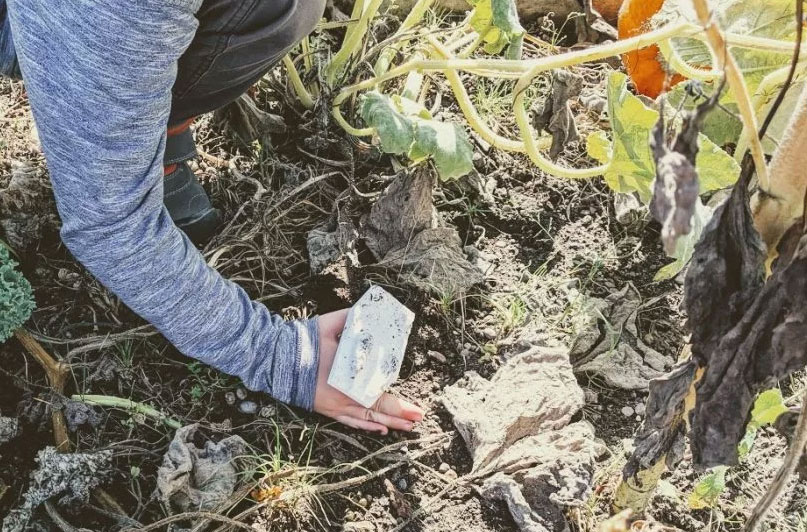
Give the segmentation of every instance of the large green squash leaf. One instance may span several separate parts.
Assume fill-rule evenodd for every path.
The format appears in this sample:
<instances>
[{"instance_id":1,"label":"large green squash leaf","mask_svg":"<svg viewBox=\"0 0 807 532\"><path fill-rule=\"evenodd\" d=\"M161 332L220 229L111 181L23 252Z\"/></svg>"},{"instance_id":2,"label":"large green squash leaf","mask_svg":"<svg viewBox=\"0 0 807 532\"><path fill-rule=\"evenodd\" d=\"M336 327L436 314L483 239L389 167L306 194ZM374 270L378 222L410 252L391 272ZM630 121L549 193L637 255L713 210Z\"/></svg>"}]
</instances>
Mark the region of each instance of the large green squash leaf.
<instances>
[{"instance_id":1,"label":"large green squash leaf","mask_svg":"<svg viewBox=\"0 0 807 532\"><path fill-rule=\"evenodd\" d=\"M360 113L364 121L375 129L384 152L399 155L406 155L416 163L431 157L441 179L448 180L459 178L473 170L473 149L464 129L456 124L433 120L427 110L412 100L399 96L391 98L372 90L363 96Z\"/></svg>"},{"instance_id":2,"label":"large green squash leaf","mask_svg":"<svg viewBox=\"0 0 807 532\"><path fill-rule=\"evenodd\" d=\"M624 193L637 193L642 201L647 204L651 200L653 183L656 177L655 166L650 146L651 132L659 117L658 111L650 108L628 90L627 77L624 73L614 73L609 77L607 92L612 141L604 132L596 132L587 138L587 153L593 158L608 165L604 175L605 181L614 191ZM739 176L739 167L734 159L704 135L700 134L696 168L699 174L700 192L704 193L731 186ZM705 225L711 217L713 211L699 202L696 209L690 234L680 238L672 257L676 260L659 271L656 276L657 281L674 277L688 262Z\"/></svg>"},{"instance_id":3,"label":"large green squash leaf","mask_svg":"<svg viewBox=\"0 0 807 532\"><path fill-rule=\"evenodd\" d=\"M741 35L769 38L794 42L796 34L795 13L795 1L789 0L712 0L710 5L724 31ZM731 51L744 75L750 93L754 94L764 76L782 67L789 65L791 60L791 53L777 53L736 47L732 47ZM692 22L698 22L690 0L666 0L661 10L652 19L651 26L658 27L683 18ZM707 46L700 41L693 39L673 39L673 45L684 60L693 65L711 65L711 59Z\"/></svg>"}]
</instances>

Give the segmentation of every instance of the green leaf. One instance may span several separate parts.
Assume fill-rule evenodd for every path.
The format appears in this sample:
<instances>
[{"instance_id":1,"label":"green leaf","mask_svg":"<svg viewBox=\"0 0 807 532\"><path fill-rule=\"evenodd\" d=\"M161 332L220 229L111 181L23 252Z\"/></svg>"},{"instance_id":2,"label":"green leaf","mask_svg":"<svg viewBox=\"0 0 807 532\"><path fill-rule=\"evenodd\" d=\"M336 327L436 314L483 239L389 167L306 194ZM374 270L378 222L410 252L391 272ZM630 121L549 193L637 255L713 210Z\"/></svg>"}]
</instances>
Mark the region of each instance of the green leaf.
<instances>
[{"instance_id":1,"label":"green leaf","mask_svg":"<svg viewBox=\"0 0 807 532\"><path fill-rule=\"evenodd\" d=\"M702 133L717 145L721 147L731 143L736 143L742 131L742 122L739 117L739 112L735 103L724 101L720 104L727 109L717 108L705 117ZM703 83L689 80L675 85L671 90L657 99L657 104L661 99L665 99L667 105L678 113L678 109L687 110L694 110L704 99L696 100L690 94L690 87L702 94L703 98L711 97L715 88L714 83Z\"/></svg>"},{"instance_id":2,"label":"green leaf","mask_svg":"<svg viewBox=\"0 0 807 532\"><path fill-rule=\"evenodd\" d=\"M761 393L755 401L751 414L751 419L747 425L746 434L738 446L738 452L740 459L745 458L752 449L759 428L768 425L773 424L779 416L788 410L784 403L783 397L781 392L778 387Z\"/></svg>"},{"instance_id":3,"label":"green leaf","mask_svg":"<svg viewBox=\"0 0 807 532\"><path fill-rule=\"evenodd\" d=\"M784 403L783 397L781 392L778 388L774 388L761 393L757 398L751 413L751 420L748 425L755 428L759 428L768 425L773 424L779 416L788 410Z\"/></svg>"},{"instance_id":4,"label":"green leaf","mask_svg":"<svg viewBox=\"0 0 807 532\"><path fill-rule=\"evenodd\" d=\"M696 169L698 173L701 194L707 192L729 187L735 183L739 176L740 168L735 159L728 154L703 134L699 134L699 149L696 159Z\"/></svg>"},{"instance_id":5,"label":"green leaf","mask_svg":"<svg viewBox=\"0 0 807 532\"><path fill-rule=\"evenodd\" d=\"M758 0L713 0L710 6L718 21L724 31L740 35L771 38L779 40L796 41L795 4L792 0L765 0L762 6ZM791 53L777 53L731 46L730 50L743 74L750 93L754 95L760 81L768 74L791 63ZM690 0L666 0L661 10L651 21L652 27L659 27L683 18L691 22L698 22ZM673 39L673 45L684 60L693 65L704 65L711 64L711 57L705 44L698 40L687 38Z\"/></svg>"},{"instance_id":6,"label":"green leaf","mask_svg":"<svg viewBox=\"0 0 807 532\"><path fill-rule=\"evenodd\" d=\"M712 472L703 477L695 487L688 499L688 504L691 509L700 509L711 508L715 505L726 486L726 466L720 466L713 469Z\"/></svg>"},{"instance_id":7,"label":"green leaf","mask_svg":"<svg viewBox=\"0 0 807 532\"><path fill-rule=\"evenodd\" d=\"M382 149L385 153L398 154L406 154L414 141L414 128L410 120L395 109L390 99L375 91L364 94L360 113L362 118L367 124L375 129L381 142Z\"/></svg>"},{"instance_id":8,"label":"green leaf","mask_svg":"<svg viewBox=\"0 0 807 532\"><path fill-rule=\"evenodd\" d=\"M747 430L745 435L738 445L738 456L741 461L749 454L753 447L757 434L758 430L749 426Z\"/></svg>"},{"instance_id":9,"label":"green leaf","mask_svg":"<svg viewBox=\"0 0 807 532\"><path fill-rule=\"evenodd\" d=\"M415 163L429 158L433 160L441 180L457 179L473 170L473 148L464 129L456 124L431 119L431 114L421 105L409 99L397 95L391 98L374 91L364 95L360 111L362 117L367 124L375 129L384 152L400 155L405 154Z\"/></svg>"},{"instance_id":10,"label":"green leaf","mask_svg":"<svg viewBox=\"0 0 807 532\"><path fill-rule=\"evenodd\" d=\"M684 268L691 258L694 251L695 246L700 239L703 230L713 214L713 210L709 207L703 204L699 199L696 205L692 223L692 228L689 234L679 237L676 243L676 248L672 257L677 260L661 268L654 277L654 281L661 281L673 278Z\"/></svg>"},{"instance_id":11,"label":"green leaf","mask_svg":"<svg viewBox=\"0 0 807 532\"><path fill-rule=\"evenodd\" d=\"M424 154L431 155L441 179L448 180L459 178L473 170L473 149L467 138L464 130L456 124L440 122L435 120L416 120L416 140L410 152L410 158L416 160Z\"/></svg>"},{"instance_id":12,"label":"green leaf","mask_svg":"<svg viewBox=\"0 0 807 532\"><path fill-rule=\"evenodd\" d=\"M606 182L614 191L625 193L637 192L644 203L649 203L652 196L652 185L655 178L655 167L649 142L651 133L659 117L658 111L648 107L628 90L626 74L614 72L609 78L607 91L608 107L613 139L610 149L606 148L604 135L600 132L590 135L587 141L588 154L602 163L608 163L608 168L604 175ZM700 191L703 193L732 185L739 176L739 167L735 160L704 135L699 134L699 152L695 162L700 179Z\"/></svg>"},{"instance_id":13,"label":"green leaf","mask_svg":"<svg viewBox=\"0 0 807 532\"><path fill-rule=\"evenodd\" d=\"M487 53L498 54L506 47L513 45L508 50L508 58L520 58L521 45L516 43L523 38L525 32L519 21L515 0L469 0L474 8L470 21L470 26L481 35L485 44L484 48ZM517 52L519 57L514 57Z\"/></svg>"}]
</instances>

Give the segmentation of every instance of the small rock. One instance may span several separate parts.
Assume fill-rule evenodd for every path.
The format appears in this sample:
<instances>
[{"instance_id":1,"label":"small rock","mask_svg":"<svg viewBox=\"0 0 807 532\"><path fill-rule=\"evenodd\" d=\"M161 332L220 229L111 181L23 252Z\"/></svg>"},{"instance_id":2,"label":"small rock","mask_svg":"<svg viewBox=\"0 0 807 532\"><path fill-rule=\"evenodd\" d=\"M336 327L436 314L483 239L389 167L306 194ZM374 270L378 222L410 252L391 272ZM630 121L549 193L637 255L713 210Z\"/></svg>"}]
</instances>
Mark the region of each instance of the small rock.
<instances>
[{"instance_id":1,"label":"small rock","mask_svg":"<svg viewBox=\"0 0 807 532\"><path fill-rule=\"evenodd\" d=\"M482 335L489 339L493 340L497 337L497 333L496 332L493 328L489 327L482 330Z\"/></svg>"},{"instance_id":2,"label":"small rock","mask_svg":"<svg viewBox=\"0 0 807 532\"><path fill-rule=\"evenodd\" d=\"M456 326L458 327L462 326L462 318L458 316L459 317L456 317L454 321Z\"/></svg>"},{"instance_id":3,"label":"small rock","mask_svg":"<svg viewBox=\"0 0 807 532\"><path fill-rule=\"evenodd\" d=\"M224 396L225 402L230 406L234 405L236 401L236 397L235 393L231 392L226 392Z\"/></svg>"},{"instance_id":4,"label":"small rock","mask_svg":"<svg viewBox=\"0 0 807 532\"><path fill-rule=\"evenodd\" d=\"M239 411L245 414L255 414L258 409L258 404L252 401L242 401L238 407Z\"/></svg>"},{"instance_id":5,"label":"small rock","mask_svg":"<svg viewBox=\"0 0 807 532\"><path fill-rule=\"evenodd\" d=\"M275 416L276 412L276 408L273 406L265 406L261 408L259 415L264 418L270 418Z\"/></svg>"},{"instance_id":6,"label":"small rock","mask_svg":"<svg viewBox=\"0 0 807 532\"><path fill-rule=\"evenodd\" d=\"M241 387L237 388L235 393L238 399L242 401L246 399L248 394L246 389L245 389Z\"/></svg>"},{"instance_id":7,"label":"small rock","mask_svg":"<svg viewBox=\"0 0 807 532\"><path fill-rule=\"evenodd\" d=\"M447 358L442 353L435 351L430 350L427 354L433 359L440 363L444 364L447 362Z\"/></svg>"},{"instance_id":8,"label":"small rock","mask_svg":"<svg viewBox=\"0 0 807 532\"><path fill-rule=\"evenodd\" d=\"M626 406L621 409L621 413L626 417L630 417L634 415L634 410L631 406Z\"/></svg>"},{"instance_id":9,"label":"small rock","mask_svg":"<svg viewBox=\"0 0 807 532\"><path fill-rule=\"evenodd\" d=\"M445 473L449 471L450 469L450 465L444 462L440 464L439 469L438 469L440 473Z\"/></svg>"},{"instance_id":10,"label":"small rock","mask_svg":"<svg viewBox=\"0 0 807 532\"><path fill-rule=\"evenodd\" d=\"M451 480L454 480L458 478L458 475L456 471L452 469L449 469L445 474L445 476Z\"/></svg>"},{"instance_id":11,"label":"small rock","mask_svg":"<svg viewBox=\"0 0 807 532\"><path fill-rule=\"evenodd\" d=\"M585 399L586 403L591 404L597 404L598 402L598 393L590 389L586 388L584 391Z\"/></svg>"},{"instance_id":12,"label":"small rock","mask_svg":"<svg viewBox=\"0 0 807 532\"><path fill-rule=\"evenodd\" d=\"M644 415L644 414L646 410L646 406L642 403L638 403L634 408L636 414L641 415L639 416Z\"/></svg>"},{"instance_id":13,"label":"small rock","mask_svg":"<svg viewBox=\"0 0 807 532\"><path fill-rule=\"evenodd\" d=\"M471 357L472 353L469 349L462 349L460 353L460 356L464 359Z\"/></svg>"},{"instance_id":14,"label":"small rock","mask_svg":"<svg viewBox=\"0 0 807 532\"><path fill-rule=\"evenodd\" d=\"M471 350L473 346L472 345L471 343L467 342L462 346L467 350Z\"/></svg>"},{"instance_id":15,"label":"small rock","mask_svg":"<svg viewBox=\"0 0 807 532\"><path fill-rule=\"evenodd\" d=\"M508 245L507 241L501 240L497 240L495 244L496 247L500 248L504 248L508 246Z\"/></svg>"},{"instance_id":16,"label":"small rock","mask_svg":"<svg viewBox=\"0 0 807 532\"><path fill-rule=\"evenodd\" d=\"M359 506L363 507L361 508L366 508L369 506L369 502L367 499L367 498L362 497L358 502Z\"/></svg>"},{"instance_id":17,"label":"small rock","mask_svg":"<svg viewBox=\"0 0 807 532\"><path fill-rule=\"evenodd\" d=\"M342 528L343 532L375 532L376 528L371 522L367 521L357 521L355 522L345 523Z\"/></svg>"},{"instance_id":18,"label":"small rock","mask_svg":"<svg viewBox=\"0 0 807 532\"><path fill-rule=\"evenodd\" d=\"M398 489L402 491L406 491L408 487L408 483L405 478L402 478L397 481L397 485Z\"/></svg>"}]
</instances>

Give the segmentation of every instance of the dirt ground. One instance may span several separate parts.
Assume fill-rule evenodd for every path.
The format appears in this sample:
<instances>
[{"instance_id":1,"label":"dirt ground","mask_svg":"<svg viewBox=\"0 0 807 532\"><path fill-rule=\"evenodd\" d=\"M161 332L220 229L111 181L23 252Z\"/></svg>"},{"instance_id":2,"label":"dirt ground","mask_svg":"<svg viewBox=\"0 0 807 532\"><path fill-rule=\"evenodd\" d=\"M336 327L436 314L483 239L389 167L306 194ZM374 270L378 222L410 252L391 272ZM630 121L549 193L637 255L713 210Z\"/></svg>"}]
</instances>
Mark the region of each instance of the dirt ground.
<instances>
[{"instance_id":1,"label":"dirt ground","mask_svg":"<svg viewBox=\"0 0 807 532\"><path fill-rule=\"evenodd\" d=\"M533 168L525 157L506 154L477 143L476 169L481 178L440 185L434 197L442 222L457 228L465 245L473 246L490 266L483 286L468 294L432 294L403 284L395 273L376 267L366 249L359 249L359 266L338 262L316 276L309 271L305 235L338 210L357 222L394 175L390 161L372 146L349 137L328 122L324 112L302 113L295 107L274 72L252 94L259 107L283 117L285 132L264 132L256 142L240 142L230 123L208 115L197 121L198 173L227 220L221 232L203 251L210 264L272 310L290 318L309 316L349 306L373 283L386 287L417 315L396 393L425 407L428 415L412 434L394 433L384 437L357 432L249 392L244 399L258 404L255 413L244 413L240 397L231 405L228 394L241 391L237 381L182 356L87 273L61 244L44 158L36 137L22 84L0 81L0 190L23 172L33 193L25 199L26 224L20 229L22 270L33 285L38 309L27 325L49 351L71 364L68 393L106 394L146 403L182 424L199 423L205 437L215 441L237 433L251 446L242 462L242 489L227 510L228 517L243 514L256 530L385 530L475 532L517 530L505 505L485 502L471 485L454 481L470 471L471 457L439 399L443 390L472 369L489 378L501 364L498 353L529 325L558 345L568 345L578 330L581 297L606 297L632 282L646 303L638 314L639 337L658 352L676 359L685 343L684 318L678 310L683 291L678 281L653 282L654 273L667 262L659 243L657 226L649 222L625 226L616 221L612 194L600 179L577 181L555 179ZM147 526L171 514L155 495L156 473L174 431L142 415L119 409L96 408L97 414L70 434L77 451L112 450L115 472L103 487L132 520ZM42 371L13 339L0 346L0 415L20 417L23 435L0 447L0 516L19 505L39 450L53 443L46 409L62 403L49 393ZM754 501L772 478L784 454L784 441L765 430L746 463L729 471L727 489L714 509L689 510L686 499L701 475L685 463L667 475L647 514L672 531L738 531ZM622 411L643 404L647 394L614 389L597 380L579 376L588 398L582 414L609 449L598 464L592 500L567 515L572 531L594 530L610 511L609 506L631 438L642 417ZM92 530L114 530L122 526L97 498L85 505L59 506L65 520ZM805 530L804 484L795 482L777 510L775 530ZM254 487L257 478L280 494L309 485L311 493L275 505ZM583 134L602 124L602 117L575 101L573 108ZM580 70L590 91L600 91L610 66L603 64ZM563 153L562 164L589 165L583 146L572 145ZM31 529L56 530L51 517L39 510ZM401 509L401 498L416 511Z\"/></svg>"}]
</instances>

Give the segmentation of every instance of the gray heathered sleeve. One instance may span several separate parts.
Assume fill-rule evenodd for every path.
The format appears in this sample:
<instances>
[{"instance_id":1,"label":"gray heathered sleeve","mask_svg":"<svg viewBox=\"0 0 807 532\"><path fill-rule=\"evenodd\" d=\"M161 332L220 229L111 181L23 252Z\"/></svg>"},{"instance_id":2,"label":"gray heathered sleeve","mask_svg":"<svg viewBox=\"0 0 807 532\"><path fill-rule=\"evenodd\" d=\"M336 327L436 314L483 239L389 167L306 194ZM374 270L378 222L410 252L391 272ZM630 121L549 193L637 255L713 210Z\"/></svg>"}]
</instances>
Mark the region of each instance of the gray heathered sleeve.
<instances>
[{"instance_id":1,"label":"gray heathered sleeve","mask_svg":"<svg viewBox=\"0 0 807 532\"><path fill-rule=\"evenodd\" d=\"M286 322L249 298L243 289L213 271L181 231L176 228L163 205L163 157L166 128L178 58L189 45L197 28L195 13L202 0L8 0L11 25L30 102L48 164L62 222L62 239L77 259L128 306L159 329L183 353L241 378L249 389L265 391L279 400L309 409L313 407L318 360L317 321Z\"/></svg>"}]
</instances>

